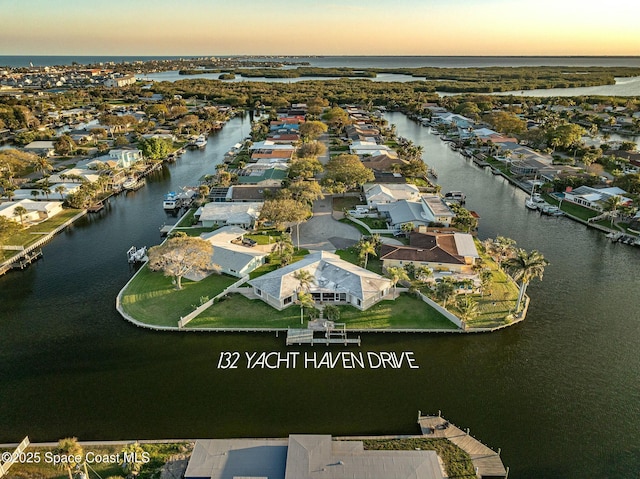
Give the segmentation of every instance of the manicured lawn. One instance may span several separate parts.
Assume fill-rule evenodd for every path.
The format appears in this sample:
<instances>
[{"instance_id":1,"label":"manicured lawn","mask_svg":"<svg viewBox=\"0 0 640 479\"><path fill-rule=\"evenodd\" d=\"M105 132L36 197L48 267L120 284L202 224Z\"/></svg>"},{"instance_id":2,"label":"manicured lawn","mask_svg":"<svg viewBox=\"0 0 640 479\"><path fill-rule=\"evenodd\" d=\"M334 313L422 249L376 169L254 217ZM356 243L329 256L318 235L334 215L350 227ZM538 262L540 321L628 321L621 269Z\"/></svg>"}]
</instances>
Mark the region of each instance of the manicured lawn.
<instances>
[{"instance_id":1,"label":"manicured lawn","mask_svg":"<svg viewBox=\"0 0 640 479\"><path fill-rule=\"evenodd\" d=\"M355 208L355 206L364 204L365 202L361 201L358 196L350 196L346 197L333 197L333 211L341 211L350 210Z\"/></svg>"},{"instance_id":2,"label":"manicured lawn","mask_svg":"<svg viewBox=\"0 0 640 479\"><path fill-rule=\"evenodd\" d=\"M189 227L193 225L194 223L194 218L195 212L198 210L195 208L191 208L183 217L179 223L178 223L177 227Z\"/></svg>"},{"instance_id":3,"label":"manicured lawn","mask_svg":"<svg viewBox=\"0 0 640 479\"><path fill-rule=\"evenodd\" d=\"M197 283L185 279L181 282L184 289L177 291L172 283L172 278L164 276L162 272L152 272L145 265L132 282L127 287L122 297L122 305L124 310L135 319L143 323L166 326L177 326L180 317L189 313L199 305L202 297L213 298L238 279L224 275L211 275Z\"/></svg>"},{"instance_id":4,"label":"manicured lawn","mask_svg":"<svg viewBox=\"0 0 640 479\"><path fill-rule=\"evenodd\" d=\"M594 210L580 206L564 200L560 206L561 210L565 212L570 215L574 216L585 221L589 220L588 219L599 215L600 213ZM549 203L556 206L560 203L558 199L546 194L542 197Z\"/></svg>"},{"instance_id":5,"label":"manicured lawn","mask_svg":"<svg viewBox=\"0 0 640 479\"><path fill-rule=\"evenodd\" d=\"M342 250L336 250L335 254L339 255L341 259L342 259L356 265L360 266L359 254L356 248L353 247ZM367 265L367 269L378 274L382 275L382 262L376 257L372 255L369 255Z\"/></svg>"},{"instance_id":6,"label":"manicured lawn","mask_svg":"<svg viewBox=\"0 0 640 479\"><path fill-rule=\"evenodd\" d=\"M393 301L383 301L364 311L359 310L351 306L339 306L341 313L339 322L344 322L348 329L445 329L458 330L456 326L435 310L421 300L406 294L402 294Z\"/></svg>"},{"instance_id":7,"label":"manicured lawn","mask_svg":"<svg viewBox=\"0 0 640 479\"><path fill-rule=\"evenodd\" d=\"M59 214L37 225L34 225L22 230L8 238L5 243L7 245L27 247L41 239L42 237L51 232L78 214L81 210L73 209L65 209ZM16 254L16 251L3 250L0 259L8 259Z\"/></svg>"},{"instance_id":8,"label":"manicured lawn","mask_svg":"<svg viewBox=\"0 0 640 479\"><path fill-rule=\"evenodd\" d=\"M359 220L367 225L372 229L387 229L388 227L386 221L382 219L374 218L358 218Z\"/></svg>"},{"instance_id":9,"label":"manicured lawn","mask_svg":"<svg viewBox=\"0 0 640 479\"><path fill-rule=\"evenodd\" d=\"M249 275L251 279L261 276L277 269L280 267L280 259L272 257L270 263L267 263L253 271ZM298 261L302 259L309 254L309 251L305 249L301 249L299 250L295 250L293 258L291 262L293 263Z\"/></svg>"},{"instance_id":10,"label":"manicured lawn","mask_svg":"<svg viewBox=\"0 0 640 479\"><path fill-rule=\"evenodd\" d=\"M282 234L282 232L275 229L269 229L260 231L254 234L245 234L244 237L251 239L257 242L257 244L263 245L268 244L272 244L276 242Z\"/></svg>"},{"instance_id":11,"label":"manicured lawn","mask_svg":"<svg viewBox=\"0 0 640 479\"><path fill-rule=\"evenodd\" d=\"M293 328L300 327L300 308L294 304L282 311L277 310L258 299L250 300L239 294L232 294L213 305L188 323L187 327L191 328L198 327L223 328ZM304 328L306 326L306 318Z\"/></svg>"},{"instance_id":12,"label":"manicured lawn","mask_svg":"<svg viewBox=\"0 0 640 479\"><path fill-rule=\"evenodd\" d=\"M209 233L219 228L215 227L210 227L206 228L202 227L189 227L185 228L177 228L173 230L173 233L180 232L184 232L187 236L194 237L198 237L204 233Z\"/></svg>"},{"instance_id":13,"label":"manicured lawn","mask_svg":"<svg viewBox=\"0 0 640 479\"><path fill-rule=\"evenodd\" d=\"M407 295L402 294L394 301L384 301L363 312L351 306L339 306L342 313L338 322L345 322L348 329L458 329L453 324L422 301ZM277 310L258 299L250 300L239 294L233 294L228 297L216 303L190 322L186 327L253 328L293 328L300 327L300 308L295 305L289 307L282 311ZM306 312L303 327L306 327L307 319Z\"/></svg>"}]
</instances>

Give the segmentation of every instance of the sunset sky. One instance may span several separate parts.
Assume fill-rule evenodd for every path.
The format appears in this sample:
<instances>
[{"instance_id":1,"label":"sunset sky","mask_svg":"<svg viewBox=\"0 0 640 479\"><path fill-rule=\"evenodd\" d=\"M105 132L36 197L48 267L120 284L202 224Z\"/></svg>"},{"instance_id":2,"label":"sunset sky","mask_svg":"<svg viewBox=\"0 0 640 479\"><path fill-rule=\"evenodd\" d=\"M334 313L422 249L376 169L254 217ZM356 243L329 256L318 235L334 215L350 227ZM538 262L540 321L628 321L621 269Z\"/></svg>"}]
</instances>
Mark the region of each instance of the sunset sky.
<instances>
[{"instance_id":1,"label":"sunset sky","mask_svg":"<svg viewBox=\"0 0 640 479\"><path fill-rule=\"evenodd\" d=\"M105 2L70 0L0 0L0 55L223 55L227 54L420 55L640 55L640 2L629 0L611 0L601 3L579 0L403 0L395 2L376 0L353 0L349 2L300 0L223 0L110 0Z\"/></svg>"}]
</instances>

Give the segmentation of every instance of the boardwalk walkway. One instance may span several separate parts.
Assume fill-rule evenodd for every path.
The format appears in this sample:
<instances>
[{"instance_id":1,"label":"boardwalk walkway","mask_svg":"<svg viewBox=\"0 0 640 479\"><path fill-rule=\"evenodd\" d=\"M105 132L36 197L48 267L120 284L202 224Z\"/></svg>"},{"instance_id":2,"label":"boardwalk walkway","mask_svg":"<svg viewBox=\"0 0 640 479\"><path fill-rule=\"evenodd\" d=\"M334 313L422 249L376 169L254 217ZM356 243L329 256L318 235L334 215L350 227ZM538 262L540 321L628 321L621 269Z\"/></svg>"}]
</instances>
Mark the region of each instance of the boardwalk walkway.
<instances>
[{"instance_id":1,"label":"boardwalk walkway","mask_svg":"<svg viewBox=\"0 0 640 479\"><path fill-rule=\"evenodd\" d=\"M476 470L479 478L507 478L508 473L503 464L499 454L483 444L464 431L463 431L440 416L420 416L418 422L425 437L432 438L446 438L469 454Z\"/></svg>"}]
</instances>

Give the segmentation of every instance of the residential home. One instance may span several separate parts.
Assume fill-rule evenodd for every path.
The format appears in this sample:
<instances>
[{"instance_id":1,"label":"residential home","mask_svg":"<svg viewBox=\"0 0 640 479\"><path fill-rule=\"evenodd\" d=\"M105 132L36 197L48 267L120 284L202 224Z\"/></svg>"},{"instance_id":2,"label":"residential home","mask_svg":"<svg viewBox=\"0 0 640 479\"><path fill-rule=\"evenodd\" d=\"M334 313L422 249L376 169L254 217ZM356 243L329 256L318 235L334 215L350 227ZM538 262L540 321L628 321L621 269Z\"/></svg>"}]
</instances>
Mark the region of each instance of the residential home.
<instances>
[{"instance_id":1,"label":"residential home","mask_svg":"<svg viewBox=\"0 0 640 479\"><path fill-rule=\"evenodd\" d=\"M409 246L400 246L385 244L381 245L380 256L384 269L391 267L403 267L410 263L416 266L426 266L435 271L446 271L458 273L473 274L473 268L480 256L472 236L466 233L426 233L412 232L409 237L410 241Z\"/></svg>"},{"instance_id":2,"label":"residential home","mask_svg":"<svg viewBox=\"0 0 640 479\"><path fill-rule=\"evenodd\" d=\"M402 225L411 223L415 226L428 226L435 223L446 227L450 226L455 214L439 195L422 195L419 201L400 200L389 204L378 204L378 211L387 217L387 222L391 228L397 231L401 230Z\"/></svg>"},{"instance_id":3,"label":"residential home","mask_svg":"<svg viewBox=\"0 0 640 479\"><path fill-rule=\"evenodd\" d=\"M16 214L16 208L21 207L25 208L27 212L22 215L22 220L25 224L30 223L37 223L50 218L58 214L63 210L61 201L35 201L28 199L19 199L21 200L0 203L0 216L19 222L21 221L20 215Z\"/></svg>"},{"instance_id":4,"label":"residential home","mask_svg":"<svg viewBox=\"0 0 640 479\"><path fill-rule=\"evenodd\" d=\"M414 184L365 184L363 188L368 207L371 209L377 209L379 205L394 203L400 200L420 201L420 193L419 188Z\"/></svg>"},{"instance_id":5,"label":"residential home","mask_svg":"<svg viewBox=\"0 0 640 479\"><path fill-rule=\"evenodd\" d=\"M233 185L227 189L225 200L235 202L262 202L268 197L274 197L276 193L281 187L269 187L249 185Z\"/></svg>"},{"instance_id":6,"label":"residential home","mask_svg":"<svg viewBox=\"0 0 640 479\"><path fill-rule=\"evenodd\" d=\"M249 284L253 287L253 292L262 300L276 309L281 310L295 303L300 284L294 276L297 272L304 270L309 272L314 277L313 282L309 287L309 292L316 302L326 304L350 304L361 310L365 310L386 297L391 288L391 281L375 273L343 260L337 255L324 251L320 251L309 255L297 262L250 280Z\"/></svg>"},{"instance_id":7,"label":"residential home","mask_svg":"<svg viewBox=\"0 0 640 479\"><path fill-rule=\"evenodd\" d=\"M349 147L350 153L360 156L363 155L370 155L374 152L378 154L383 151L391 151L391 148L385 145L381 145L373 141L354 141Z\"/></svg>"},{"instance_id":8,"label":"residential home","mask_svg":"<svg viewBox=\"0 0 640 479\"><path fill-rule=\"evenodd\" d=\"M132 73L127 75L119 76L107 79L103 84L107 87L121 87L134 84L136 83L136 77Z\"/></svg>"},{"instance_id":9,"label":"residential home","mask_svg":"<svg viewBox=\"0 0 640 479\"><path fill-rule=\"evenodd\" d=\"M55 152L54 141L34 141L23 147L25 151L39 155L46 156L53 156Z\"/></svg>"},{"instance_id":10,"label":"residential home","mask_svg":"<svg viewBox=\"0 0 640 479\"><path fill-rule=\"evenodd\" d=\"M128 168L132 166L136 163L143 160L144 158L141 150L132 148L122 148L118 149L113 149L108 152L108 156L114 161L116 161L119 168Z\"/></svg>"},{"instance_id":11,"label":"residential home","mask_svg":"<svg viewBox=\"0 0 640 479\"><path fill-rule=\"evenodd\" d=\"M234 276L240 278L247 275L251 272L265 263L265 258L270 254L244 245L243 237L248 231L236 226L226 226L209 233L204 233L199 236L213 245L213 253L211 258L210 269Z\"/></svg>"},{"instance_id":12,"label":"residential home","mask_svg":"<svg viewBox=\"0 0 640 479\"><path fill-rule=\"evenodd\" d=\"M616 196L620 198L621 204L626 205L631 205L633 200L625 196L627 192L618 187L600 188L594 188L587 186L581 186L575 189L568 188L564 195L564 201L568 201L597 211L602 211L607 200L612 197Z\"/></svg>"},{"instance_id":13,"label":"residential home","mask_svg":"<svg viewBox=\"0 0 640 479\"><path fill-rule=\"evenodd\" d=\"M291 434L288 439L217 439L196 441L194 448L184 475L184 479L246 479L250 478L289 479L338 479L342 478L397 479L417 478L424 479L443 479L443 474L437 453L432 450L365 450L363 441L335 440L329 435L311 435Z\"/></svg>"},{"instance_id":14,"label":"residential home","mask_svg":"<svg viewBox=\"0 0 640 479\"><path fill-rule=\"evenodd\" d=\"M205 204L196 211L195 215L202 224L203 227L234 225L247 229L253 229L256 221L259 216L263 203L259 202L233 203L231 202L215 202Z\"/></svg>"},{"instance_id":15,"label":"residential home","mask_svg":"<svg viewBox=\"0 0 640 479\"><path fill-rule=\"evenodd\" d=\"M397 153L393 151L386 151L376 150L369 155L365 155L361 157L363 165L375 171L390 172L401 169L405 165L409 164L409 162L398 157Z\"/></svg>"}]
</instances>

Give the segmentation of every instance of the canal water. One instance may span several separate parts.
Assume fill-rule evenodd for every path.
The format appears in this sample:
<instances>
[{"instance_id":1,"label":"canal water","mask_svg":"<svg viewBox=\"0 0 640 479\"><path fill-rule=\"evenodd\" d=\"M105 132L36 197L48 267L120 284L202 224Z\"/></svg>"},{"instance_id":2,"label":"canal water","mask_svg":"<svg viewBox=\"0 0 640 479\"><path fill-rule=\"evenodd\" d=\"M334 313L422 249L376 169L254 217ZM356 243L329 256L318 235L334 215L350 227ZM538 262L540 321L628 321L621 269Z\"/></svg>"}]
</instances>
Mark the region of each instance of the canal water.
<instances>
[{"instance_id":1,"label":"canal water","mask_svg":"<svg viewBox=\"0 0 640 479\"><path fill-rule=\"evenodd\" d=\"M221 351L322 353L343 348L284 347L284 338L265 334L158 333L139 329L123 321L114 310L114 297L132 274L124 254L129 247L159 243L158 227L168 219L161 207L162 195L212 172L226 150L249 132L249 119L235 118L210 139L205 151L191 151L147 181L142 190L112 199L106 212L82 220L47 245L44 258L27 270L0 277L0 442L18 442L27 433L33 441L54 440L71 434L83 440L221 437L281 437L293 432L348 434L413 434L418 411L442 414L490 446L502 449L503 460L511 469L510 477L531 478L633 477L640 468L640 387L640 311L636 297L640 281L637 273L640 250L610 243L600 234L563 218L544 218L523 208L525 194L461 158L432 134L399 114L387 115L398 127L398 133L425 147L424 160L437 170L443 190L464 190L470 207L481 215L480 237L511 236L525 249L539 248L551 263L542 281L529 286L532 303L527 321L505 331L486 335L363 335L361 353L413 351L420 369L303 369L218 369Z\"/></svg>"}]
</instances>

